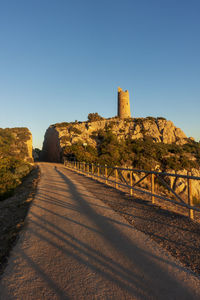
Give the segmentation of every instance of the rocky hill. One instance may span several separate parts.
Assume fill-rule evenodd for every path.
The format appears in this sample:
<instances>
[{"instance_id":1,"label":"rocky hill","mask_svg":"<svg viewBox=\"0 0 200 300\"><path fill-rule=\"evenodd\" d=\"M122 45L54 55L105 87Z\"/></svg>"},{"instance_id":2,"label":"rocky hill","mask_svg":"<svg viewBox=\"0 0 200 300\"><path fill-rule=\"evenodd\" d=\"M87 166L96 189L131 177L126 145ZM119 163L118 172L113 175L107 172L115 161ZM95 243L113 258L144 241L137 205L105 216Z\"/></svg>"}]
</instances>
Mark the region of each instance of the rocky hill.
<instances>
[{"instance_id":1,"label":"rocky hill","mask_svg":"<svg viewBox=\"0 0 200 300\"><path fill-rule=\"evenodd\" d=\"M176 127L172 122L162 118L146 117L148 118L132 118L124 119L114 118L95 121L64 123L59 123L52 125L47 129L43 145L42 156L43 160L55 162L61 162L65 159L75 159L81 161L135 168L140 169L155 169L160 171L175 172L182 174L186 174L190 170L194 176L200 176L200 144L195 142L193 138L188 138L181 129ZM175 182L171 182L177 192L187 194L187 181L179 179ZM193 198L200 202L200 181L194 181L193 188ZM143 183L148 185L148 182Z\"/></svg>"},{"instance_id":2,"label":"rocky hill","mask_svg":"<svg viewBox=\"0 0 200 300\"><path fill-rule=\"evenodd\" d=\"M155 142L158 143L170 144L174 143L178 145L182 145L188 143L188 138L180 128L175 127L173 123L163 118L156 118L151 117L147 118L131 118L125 119L113 118L90 122L58 123L50 126L46 132L43 147L43 158L48 161L60 162L62 160L63 150L66 146L72 146L73 144L80 143L90 145L97 148L101 142L100 133L110 130L116 136L118 140L125 140L129 139L134 140L144 140L144 138L149 137Z\"/></svg>"},{"instance_id":3,"label":"rocky hill","mask_svg":"<svg viewBox=\"0 0 200 300\"><path fill-rule=\"evenodd\" d=\"M97 148L101 142L101 133L110 131L115 135L118 140L143 140L148 137L152 139L156 143L183 145L187 143L190 140L180 128L175 127L173 123L163 118L158 118L149 117L145 118L130 118L125 120L117 118L106 119L98 121L88 122L80 122L66 123L68 122L54 124L49 127L46 132L43 147L43 160L58 162L62 161L64 149L78 143L81 144L86 144Z\"/></svg>"}]
</instances>

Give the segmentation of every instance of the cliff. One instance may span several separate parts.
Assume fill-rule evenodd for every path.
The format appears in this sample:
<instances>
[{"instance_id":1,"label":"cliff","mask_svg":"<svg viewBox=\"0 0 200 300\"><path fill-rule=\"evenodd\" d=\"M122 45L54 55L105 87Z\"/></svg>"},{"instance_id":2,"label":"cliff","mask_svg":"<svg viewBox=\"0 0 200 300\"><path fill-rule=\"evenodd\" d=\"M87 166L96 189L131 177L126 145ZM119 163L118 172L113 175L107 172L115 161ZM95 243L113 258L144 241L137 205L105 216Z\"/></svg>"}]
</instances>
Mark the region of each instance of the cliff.
<instances>
[{"instance_id":1,"label":"cliff","mask_svg":"<svg viewBox=\"0 0 200 300\"><path fill-rule=\"evenodd\" d=\"M58 123L50 126L46 132L43 147L43 153L42 155L44 160L49 161L60 162L62 159L62 151L64 147L71 146L76 143L85 143L97 148L100 142L99 137L99 132L109 130L114 134L115 134L118 140L125 140L130 139L132 140L143 139L150 136L156 143L162 142L166 144L170 144L174 143L180 145L187 143L188 139L182 130L174 126L173 122L160 118L154 118L151 117L147 118L132 118L124 119L114 118L97 121L89 122L63 123Z\"/></svg>"},{"instance_id":2,"label":"cliff","mask_svg":"<svg viewBox=\"0 0 200 300\"><path fill-rule=\"evenodd\" d=\"M188 138L181 129L176 127L172 122L161 118L147 117L149 118L129 118L125 119L115 118L89 122L60 123L52 125L46 131L42 152L43 160L55 162L62 162L64 158L90 162L99 162L100 164L115 165L140 169L156 169L160 171L175 172L182 174L187 174L187 171L191 171L194 176L200 176L200 144L196 142L191 138ZM170 183L178 193L186 193L186 189L187 181L179 179L175 182ZM193 195L196 199L200 199L200 181L195 181L193 188Z\"/></svg>"}]
</instances>

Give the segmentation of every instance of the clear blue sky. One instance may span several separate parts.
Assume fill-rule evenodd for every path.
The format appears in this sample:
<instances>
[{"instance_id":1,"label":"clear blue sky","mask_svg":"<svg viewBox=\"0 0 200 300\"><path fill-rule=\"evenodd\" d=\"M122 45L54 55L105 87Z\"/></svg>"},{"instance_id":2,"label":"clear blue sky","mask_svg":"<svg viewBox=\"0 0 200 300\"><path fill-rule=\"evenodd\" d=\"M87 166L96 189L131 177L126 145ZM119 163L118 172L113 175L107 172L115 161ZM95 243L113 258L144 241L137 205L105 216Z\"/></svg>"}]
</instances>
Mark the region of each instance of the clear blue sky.
<instances>
[{"instance_id":1,"label":"clear blue sky","mask_svg":"<svg viewBox=\"0 0 200 300\"><path fill-rule=\"evenodd\" d=\"M173 121L176 126L181 128L188 136L193 136L198 142L200 138L200 8L200 0L194 0L63 0L0 0L0 127L11 127L26 126L31 130L35 147L41 147L45 131L50 124L65 121L86 120L89 112L96 112L105 117L115 116L117 112L117 86L129 90L132 116L136 117L155 116L162 116Z\"/></svg>"}]
</instances>

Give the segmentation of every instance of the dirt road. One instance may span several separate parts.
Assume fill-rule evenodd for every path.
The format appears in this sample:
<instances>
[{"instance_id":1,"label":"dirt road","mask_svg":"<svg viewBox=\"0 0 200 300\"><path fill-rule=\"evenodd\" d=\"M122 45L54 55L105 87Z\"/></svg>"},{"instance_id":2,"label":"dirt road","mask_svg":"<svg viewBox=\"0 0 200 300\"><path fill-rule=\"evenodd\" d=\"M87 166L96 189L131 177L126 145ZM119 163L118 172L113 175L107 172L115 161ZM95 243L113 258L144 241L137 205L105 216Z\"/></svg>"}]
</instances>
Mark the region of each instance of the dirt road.
<instances>
[{"instance_id":1,"label":"dirt road","mask_svg":"<svg viewBox=\"0 0 200 300\"><path fill-rule=\"evenodd\" d=\"M87 186L79 182L79 175L65 169L62 165L40 163L41 177L36 196L28 215L26 225L17 244L12 253L8 265L0 283L0 300L13 299L117 299L200 299L200 279L186 269L166 252L142 233L136 230L121 216L116 213L108 206L95 197L87 190Z\"/></svg>"}]
</instances>

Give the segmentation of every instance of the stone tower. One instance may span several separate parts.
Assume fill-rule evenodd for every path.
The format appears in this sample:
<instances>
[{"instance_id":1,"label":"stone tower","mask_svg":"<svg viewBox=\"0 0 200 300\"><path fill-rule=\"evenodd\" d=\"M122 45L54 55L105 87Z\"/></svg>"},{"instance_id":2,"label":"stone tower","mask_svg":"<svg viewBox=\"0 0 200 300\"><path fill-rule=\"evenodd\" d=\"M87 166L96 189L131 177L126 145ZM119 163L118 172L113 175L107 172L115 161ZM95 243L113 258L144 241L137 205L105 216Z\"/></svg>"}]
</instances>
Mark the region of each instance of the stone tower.
<instances>
[{"instance_id":1,"label":"stone tower","mask_svg":"<svg viewBox=\"0 0 200 300\"><path fill-rule=\"evenodd\" d=\"M118 117L121 118L127 118L131 117L130 108L129 97L129 93L126 89L126 91L123 91L119 86L118 88Z\"/></svg>"}]
</instances>

